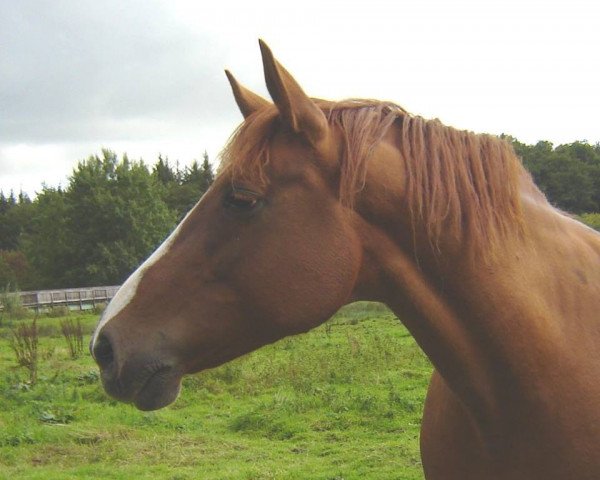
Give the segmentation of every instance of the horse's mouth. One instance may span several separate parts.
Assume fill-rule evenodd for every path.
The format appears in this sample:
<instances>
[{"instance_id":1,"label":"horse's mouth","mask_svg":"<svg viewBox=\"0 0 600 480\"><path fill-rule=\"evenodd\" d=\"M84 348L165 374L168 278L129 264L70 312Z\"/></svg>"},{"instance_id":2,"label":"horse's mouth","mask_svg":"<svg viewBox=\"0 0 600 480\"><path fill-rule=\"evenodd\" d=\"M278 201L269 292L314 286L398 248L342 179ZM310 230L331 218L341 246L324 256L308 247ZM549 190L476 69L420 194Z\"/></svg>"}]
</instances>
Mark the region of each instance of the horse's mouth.
<instances>
[{"instance_id":1,"label":"horse's mouth","mask_svg":"<svg viewBox=\"0 0 600 480\"><path fill-rule=\"evenodd\" d=\"M133 397L133 404L140 410L147 411L160 409L174 402L177 398L180 392L182 375L173 368L166 365L150 375L142 386Z\"/></svg>"},{"instance_id":2,"label":"horse's mouth","mask_svg":"<svg viewBox=\"0 0 600 480\"><path fill-rule=\"evenodd\" d=\"M102 380L105 391L112 397L123 402L132 403L139 409L145 411L156 410L164 407L174 402L178 396L180 390L182 375L180 371L172 366L166 365L154 366L149 373L145 376L127 380L117 377L111 376L105 372L102 372Z\"/></svg>"}]
</instances>

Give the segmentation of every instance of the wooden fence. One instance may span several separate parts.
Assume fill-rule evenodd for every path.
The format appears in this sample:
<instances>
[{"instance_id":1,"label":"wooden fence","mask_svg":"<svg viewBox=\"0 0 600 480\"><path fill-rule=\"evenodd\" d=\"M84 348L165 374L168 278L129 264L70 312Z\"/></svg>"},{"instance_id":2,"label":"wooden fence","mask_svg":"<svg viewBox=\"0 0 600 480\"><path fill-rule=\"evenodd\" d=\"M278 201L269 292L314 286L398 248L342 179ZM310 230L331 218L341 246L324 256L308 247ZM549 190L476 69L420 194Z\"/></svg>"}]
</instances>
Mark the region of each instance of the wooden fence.
<instances>
[{"instance_id":1,"label":"wooden fence","mask_svg":"<svg viewBox=\"0 0 600 480\"><path fill-rule=\"evenodd\" d=\"M56 290L32 291L19 292L18 294L24 307L34 309L39 312L59 306L65 306L70 309L83 310L94 307L99 304L108 303L114 296L119 288L119 286L102 286L96 287Z\"/></svg>"}]
</instances>

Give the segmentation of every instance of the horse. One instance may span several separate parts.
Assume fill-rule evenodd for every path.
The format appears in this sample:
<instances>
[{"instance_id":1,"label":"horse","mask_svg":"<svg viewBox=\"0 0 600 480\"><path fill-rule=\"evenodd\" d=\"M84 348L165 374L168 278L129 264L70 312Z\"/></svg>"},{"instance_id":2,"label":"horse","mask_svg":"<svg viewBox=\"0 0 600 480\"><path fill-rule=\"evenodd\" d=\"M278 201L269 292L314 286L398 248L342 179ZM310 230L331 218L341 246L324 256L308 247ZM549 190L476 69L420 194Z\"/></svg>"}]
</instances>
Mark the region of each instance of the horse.
<instances>
[{"instance_id":1,"label":"horse","mask_svg":"<svg viewBox=\"0 0 600 480\"><path fill-rule=\"evenodd\" d=\"M182 376L213 367L289 335L304 333L327 320L343 305L360 300L383 302L401 319L435 367L425 401L420 441L424 476L430 480L600 479L600 235L552 206L535 185L508 142L499 137L460 130L411 114L394 103L371 100L327 101L308 97L264 42L260 41L265 80L273 103L247 89L226 70L235 101L245 119L224 148L217 180L165 241L125 282L102 315L89 345L107 393L142 410L158 409L172 403L179 393Z\"/></svg>"}]
</instances>

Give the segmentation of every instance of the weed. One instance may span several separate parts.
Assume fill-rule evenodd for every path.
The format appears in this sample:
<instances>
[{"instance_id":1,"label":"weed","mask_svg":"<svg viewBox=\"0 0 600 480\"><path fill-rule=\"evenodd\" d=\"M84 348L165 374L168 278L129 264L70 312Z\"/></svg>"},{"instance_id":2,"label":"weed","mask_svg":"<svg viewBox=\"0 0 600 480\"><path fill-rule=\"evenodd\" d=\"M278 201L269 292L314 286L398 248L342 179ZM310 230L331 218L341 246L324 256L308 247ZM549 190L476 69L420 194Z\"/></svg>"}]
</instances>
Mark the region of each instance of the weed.
<instances>
[{"instance_id":1,"label":"weed","mask_svg":"<svg viewBox=\"0 0 600 480\"><path fill-rule=\"evenodd\" d=\"M36 318L29 324L20 324L16 329L12 330L12 335L10 345L16 357L17 363L28 370L29 374L29 380L32 385L36 383L38 367L38 348L39 338Z\"/></svg>"},{"instance_id":2,"label":"weed","mask_svg":"<svg viewBox=\"0 0 600 480\"><path fill-rule=\"evenodd\" d=\"M58 424L65 425L71 423L75 418L73 410L68 408L56 408L52 409L42 411L38 418L41 422L51 424Z\"/></svg>"},{"instance_id":3,"label":"weed","mask_svg":"<svg viewBox=\"0 0 600 480\"><path fill-rule=\"evenodd\" d=\"M20 295L16 292L10 290L10 284L0 292L0 325L2 324L4 319L16 319L14 320L24 319L30 316L31 312L25 307L22 304Z\"/></svg>"},{"instance_id":4,"label":"weed","mask_svg":"<svg viewBox=\"0 0 600 480\"><path fill-rule=\"evenodd\" d=\"M31 436L31 435L26 432L20 432L22 433L9 434L0 436L0 446L6 446L15 447L21 445L29 445L35 443L35 440Z\"/></svg>"},{"instance_id":5,"label":"weed","mask_svg":"<svg viewBox=\"0 0 600 480\"><path fill-rule=\"evenodd\" d=\"M81 322L79 317L75 323L72 319L68 318L60 321L60 325L63 336L65 339L71 359L76 359L83 354L83 332Z\"/></svg>"}]
</instances>

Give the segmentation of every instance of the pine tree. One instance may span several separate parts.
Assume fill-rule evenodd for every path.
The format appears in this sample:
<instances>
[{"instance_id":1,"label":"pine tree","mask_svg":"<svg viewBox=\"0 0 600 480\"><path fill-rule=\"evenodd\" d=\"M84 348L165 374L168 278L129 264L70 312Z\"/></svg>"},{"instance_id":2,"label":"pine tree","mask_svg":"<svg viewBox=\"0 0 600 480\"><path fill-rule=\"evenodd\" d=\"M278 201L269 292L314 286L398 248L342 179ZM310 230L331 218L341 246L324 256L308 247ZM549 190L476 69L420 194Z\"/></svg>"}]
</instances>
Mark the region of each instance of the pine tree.
<instances>
[{"instance_id":1,"label":"pine tree","mask_svg":"<svg viewBox=\"0 0 600 480\"><path fill-rule=\"evenodd\" d=\"M161 154L159 154L158 161L155 166L153 170L153 174L156 179L161 183L166 186L176 182L177 180L175 171L170 167L168 157L163 158Z\"/></svg>"}]
</instances>

